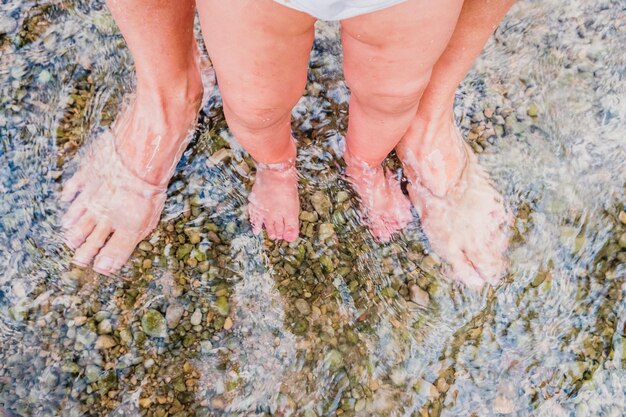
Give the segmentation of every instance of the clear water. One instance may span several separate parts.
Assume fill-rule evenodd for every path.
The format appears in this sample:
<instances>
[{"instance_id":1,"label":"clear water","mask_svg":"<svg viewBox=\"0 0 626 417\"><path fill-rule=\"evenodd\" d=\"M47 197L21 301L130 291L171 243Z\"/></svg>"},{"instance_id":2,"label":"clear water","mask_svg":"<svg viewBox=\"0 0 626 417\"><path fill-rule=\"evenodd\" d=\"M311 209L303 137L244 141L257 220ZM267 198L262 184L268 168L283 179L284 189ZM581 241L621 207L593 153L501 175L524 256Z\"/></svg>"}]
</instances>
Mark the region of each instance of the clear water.
<instances>
[{"instance_id":1,"label":"clear water","mask_svg":"<svg viewBox=\"0 0 626 417\"><path fill-rule=\"evenodd\" d=\"M436 255L429 255L417 221L390 245L377 245L359 221L356 200L343 181L338 157L346 125L347 93L341 74L341 53L334 24L319 24L306 95L294 110L294 130L300 144L302 209L313 213L312 202L329 199L332 214L304 227L300 242L276 246L252 235L244 214L251 165L226 129L217 90L203 112L197 136L180 163L161 224L117 277L107 278L72 267L58 228L60 186L75 168L76 156L98 127L109 125L125 95L132 90L132 61L114 24L100 2L22 0L0 4L0 55L0 416L148 415L153 416L328 416L332 415L403 416L626 416L626 284L626 226L617 218L624 209L626 176L626 8L621 0L521 1L513 8L459 90L456 116L495 182L517 214L511 275L498 286L476 294L442 277ZM144 323L154 310L165 316L168 309L185 311L178 324L163 337L146 336ZM415 284L429 293L421 305L408 301ZM320 223L334 224L335 236L320 240ZM217 166L209 159L226 153L228 157Z\"/></svg>"}]
</instances>

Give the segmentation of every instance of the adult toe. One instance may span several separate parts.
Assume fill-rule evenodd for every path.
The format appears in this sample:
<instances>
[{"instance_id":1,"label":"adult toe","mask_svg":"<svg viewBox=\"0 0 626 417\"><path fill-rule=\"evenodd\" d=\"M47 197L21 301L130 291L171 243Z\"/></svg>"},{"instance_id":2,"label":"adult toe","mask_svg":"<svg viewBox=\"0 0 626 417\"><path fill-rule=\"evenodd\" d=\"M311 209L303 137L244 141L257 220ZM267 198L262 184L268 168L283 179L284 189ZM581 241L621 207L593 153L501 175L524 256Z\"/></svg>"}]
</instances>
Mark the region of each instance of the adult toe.
<instances>
[{"instance_id":1,"label":"adult toe","mask_svg":"<svg viewBox=\"0 0 626 417\"><path fill-rule=\"evenodd\" d=\"M61 200L67 202L74 200L75 196L84 188L86 182L83 174L80 170L71 178L64 183L61 195Z\"/></svg>"},{"instance_id":2,"label":"adult toe","mask_svg":"<svg viewBox=\"0 0 626 417\"><path fill-rule=\"evenodd\" d=\"M111 233L111 227L104 223L98 223L89 236L81 246L76 250L73 261L75 263L82 266L86 266L90 264L95 256L103 246Z\"/></svg>"},{"instance_id":3,"label":"adult toe","mask_svg":"<svg viewBox=\"0 0 626 417\"><path fill-rule=\"evenodd\" d=\"M67 245L73 249L76 249L80 247L91 233L95 227L97 223L96 219L88 212L84 212L80 219L68 229L64 231L64 238Z\"/></svg>"},{"instance_id":4,"label":"adult toe","mask_svg":"<svg viewBox=\"0 0 626 417\"><path fill-rule=\"evenodd\" d=\"M106 276L119 271L131 256L140 239L136 236L119 231L115 231L104 247L100 251L94 262L93 270Z\"/></svg>"},{"instance_id":5,"label":"adult toe","mask_svg":"<svg viewBox=\"0 0 626 417\"><path fill-rule=\"evenodd\" d=\"M299 220L297 216L287 216L285 218L284 239L289 242L293 242L298 238L299 232Z\"/></svg>"},{"instance_id":6,"label":"adult toe","mask_svg":"<svg viewBox=\"0 0 626 417\"><path fill-rule=\"evenodd\" d=\"M276 235L276 239L284 239L284 219L280 218L274 221L274 228Z\"/></svg>"},{"instance_id":7,"label":"adult toe","mask_svg":"<svg viewBox=\"0 0 626 417\"><path fill-rule=\"evenodd\" d=\"M86 201L86 197L82 193L71 205L63 216L61 220L61 226L65 229L69 229L76 224L87 210Z\"/></svg>"},{"instance_id":8,"label":"adult toe","mask_svg":"<svg viewBox=\"0 0 626 417\"><path fill-rule=\"evenodd\" d=\"M267 220L264 222L267 234L269 239L274 240L275 240L277 235L275 229L274 222L270 220L268 222Z\"/></svg>"},{"instance_id":9,"label":"adult toe","mask_svg":"<svg viewBox=\"0 0 626 417\"><path fill-rule=\"evenodd\" d=\"M484 287L485 282L480 275L469 263L464 262L461 262L453 264L453 278L463 283L468 287L474 290L479 291Z\"/></svg>"}]
</instances>

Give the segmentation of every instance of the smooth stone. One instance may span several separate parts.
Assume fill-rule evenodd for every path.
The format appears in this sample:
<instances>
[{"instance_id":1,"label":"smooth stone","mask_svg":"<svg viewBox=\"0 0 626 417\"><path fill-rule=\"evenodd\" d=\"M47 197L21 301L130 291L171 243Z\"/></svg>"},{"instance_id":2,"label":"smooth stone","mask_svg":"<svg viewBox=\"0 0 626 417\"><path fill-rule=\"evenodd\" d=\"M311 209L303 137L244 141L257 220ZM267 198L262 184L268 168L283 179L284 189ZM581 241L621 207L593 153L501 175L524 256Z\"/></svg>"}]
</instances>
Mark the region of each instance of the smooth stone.
<instances>
[{"instance_id":1,"label":"smooth stone","mask_svg":"<svg viewBox=\"0 0 626 417\"><path fill-rule=\"evenodd\" d=\"M149 242L143 241L139 244L138 248L143 251L147 252L151 252L153 250L153 246Z\"/></svg>"},{"instance_id":2,"label":"smooth stone","mask_svg":"<svg viewBox=\"0 0 626 417\"><path fill-rule=\"evenodd\" d=\"M106 319L99 323L97 327L98 333L102 335L105 334L110 334L112 331L112 324L110 320Z\"/></svg>"},{"instance_id":3,"label":"smooth stone","mask_svg":"<svg viewBox=\"0 0 626 417\"><path fill-rule=\"evenodd\" d=\"M416 304L423 307L427 307L430 301L430 297L428 293L422 289L417 285L411 285L409 288L409 296L411 301Z\"/></svg>"},{"instance_id":4,"label":"smooth stone","mask_svg":"<svg viewBox=\"0 0 626 417\"><path fill-rule=\"evenodd\" d=\"M498 395L494 402L494 412L501 414L512 414L515 410L515 406L512 400L502 395Z\"/></svg>"},{"instance_id":5,"label":"smooth stone","mask_svg":"<svg viewBox=\"0 0 626 417\"><path fill-rule=\"evenodd\" d=\"M3 15L5 16L0 16L0 34L6 34L11 33L17 28L18 24L17 20L16 20L9 16Z\"/></svg>"},{"instance_id":6,"label":"smooth stone","mask_svg":"<svg viewBox=\"0 0 626 417\"><path fill-rule=\"evenodd\" d=\"M185 234L189 237L189 242L193 244L197 244L201 241L201 237L200 232L198 228L189 228L185 230Z\"/></svg>"},{"instance_id":7,"label":"smooth stone","mask_svg":"<svg viewBox=\"0 0 626 417\"><path fill-rule=\"evenodd\" d=\"M197 309L196 309L190 318L190 322L192 326L197 326L201 324L202 320L202 312L199 308Z\"/></svg>"},{"instance_id":8,"label":"smooth stone","mask_svg":"<svg viewBox=\"0 0 626 417\"><path fill-rule=\"evenodd\" d=\"M338 193L337 191L336 200L338 204L342 203L348 200L349 196L349 194L345 191L339 191Z\"/></svg>"},{"instance_id":9,"label":"smooth stone","mask_svg":"<svg viewBox=\"0 0 626 417\"><path fill-rule=\"evenodd\" d=\"M165 318L167 325L168 329L173 329L177 327L185 311L184 307L179 304L175 303L169 305L167 309Z\"/></svg>"},{"instance_id":10,"label":"smooth stone","mask_svg":"<svg viewBox=\"0 0 626 417\"><path fill-rule=\"evenodd\" d=\"M230 330L233 326L234 324L231 318L229 317L227 317L224 322L223 327L224 330Z\"/></svg>"},{"instance_id":11,"label":"smooth stone","mask_svg":"<svg viewBox=\"0 0 626 417\"><path fill-rule=\"evenodd\" d=\"M202 341L200 344L202 353L206 353L210 352L213 348L213 346L211 342L209 341Z\"/></svg>"},{"instance_id":12,"label":"smooth stone","mask_svg":"<svg viewBox=\"0 0 626 417\"><path fill-rule=\"evenodd\" d=\"M319 239L323 241L335 235L334 225L330 223L324 223L319 226Z\"/></svg>"},{"instance_id":13,"label":"smooth stone","mask_svg":"<svg viewBox=\"0 0 626 417\"><path fill-rule=\"evenodd\" d=\"M150 408L152 402L150 398L140 398L138 401L139 404L141 408Z\"/></svg>"},{"instance_id":14,"label":"smooth stone","mask_svg":"<svg viewBox=\"0 0 626 417\"><path fill-rule=\"evenodd\" d=\"M76 342L80 343L81 344L85 347L87 347L94 343L97 337L96 333L91 331L88 328L82 327L77 330L76 337Z\"/></svg>"},{"instance_id":15,"label":"smooth stone","mask_svg":"<svg viewBox=\"0 0 626 417\"><path fill-rule=\"evenodd\" d=\"M131 331L128 329L124 329L120 331L120 338L122 342L126 345L130 345L132 343L133 339L133 337Z\"/></svg>"},{"instance_id":16,"label":"smooth stone","mask_svg":"<svg viewBox=\"0 0 626 417\"><path fill-rule=\"evenodd\" d=\"M305 316L309 315L311 311L311 309L308 303L303 299L297 299L295 302L295 306L296 308L300 313L301 314Z\"/></svg>"},{"instance_id":17,"label":"smooth stone","mask_svg":"<svg viewBox=\"0 0 626 417\"><path fill-rule=\"evenodd\" d=\"M97 381L100 377L102 371L101 368L95 365L88 365L85 369L85 376L90 384Z\"/></svg>"},{"instance_id":18,"label":"smooth stone","mask_svg":"<svg viewBox=\"0 0 626 417\"><path fill-rule=\"evenodd\" d=\"M101 350L109 349L117 345L117 344L116 340L112 337L108 335L100 335L96 341L95 345L96 349Z\"/></svg>"},{"instance_id":19,"label":"smooth stone","mask_svg":"<svg viewBox=\"0 0 626 417\"><path fill-rule=\"evenodd\" d=\"M305 222L314 223L318 221L318 216L316 212L301 211L300 215L299 216L300 220L304 221Z\"/></svg>"},{"instance_id":20,"label":"smooth stone","mask_svg":"<svg viewBox=\"0 0 626 417\"><path fill-rule=\"evenodd\" d=\"M311 197L311 202L316 212L323 218L329 218L332 206L331 201L327 194L322 191L316 191Z\"/></svg>"}]
</instances>

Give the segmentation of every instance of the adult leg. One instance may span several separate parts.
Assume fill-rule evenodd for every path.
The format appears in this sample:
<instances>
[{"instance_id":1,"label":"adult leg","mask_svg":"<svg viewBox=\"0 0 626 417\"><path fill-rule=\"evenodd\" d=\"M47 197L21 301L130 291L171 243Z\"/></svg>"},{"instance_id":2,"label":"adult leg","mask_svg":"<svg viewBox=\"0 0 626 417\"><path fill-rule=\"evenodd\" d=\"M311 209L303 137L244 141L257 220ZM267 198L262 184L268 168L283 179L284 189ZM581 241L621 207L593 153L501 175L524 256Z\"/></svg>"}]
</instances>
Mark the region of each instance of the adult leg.
<instances>
[{"instance_id":1,"label":"adult leg","mask_svg":"<svg viewBox=\"0 0 626 417\"><path fill-rule=\"evenodd\" d=\"M255 182L249 201L250 218L255 232L260 232L264 224L270 239L296 240L298 234L299 199L297 191L297 177L295 167L296 148L291 133L291 110L303 93L306 83L309 56L314 36L314 18L306 14L283 6L271 0L201 0L198 4L199 13L207 48L216 72L223 100L225 116L229 127L239 142L257 162L257 170Z\"/></svg>"},{"instance_id":2,"label":"adult leg","mask_svg":"<svg viewBox=\"0 0 626 417\"><path fill-rule=\"evenodd\" d=\"M73 262L86 266L97 256L93 269L104 274L109 274L121 268L137 245L155 226L160 214L165 187L183 150L188 133L196 117L202 94L202 86L197 48L193 34L193 22L195 7L194 0L108 0L108 6L122 32L134 59L137 78L137 91L132 102L118 117L112 130L113 135L99 138L94 144L91 157L64 186L63 198L72 203L62 222L67 243L76 250ZM123 171L111 169L118 162ZM129 177L121 180L122 171ZM136 189L130 189L129 184L134 184Z\"/></svg>"},{"instance_id":3,"label":"adult leg","mask_svg":"<svg viewBox=\"0 0 626 417\"><path fill-rule=\"evenodd\" d=\"M411 219L409 201L401 194L398 187L386 178L380 164L402 138L414 117L423 93L429 81L433 67L446 47L454 30L462 4L462 0L443 0L435 2L428 0L410 0L404 3L373 13L341 21L344 56L345 77L351 92L345 159L348 166L347 174L361 198L361 203L372 233L381 240L388 240L394 231L404 226Z\"/></svg>"},{"instance_id":4,"label":"adult leg","mask_svg":"<svg viewBox=\"0 0 626 417\"><path fill-rule=\"evenodd\" d=\"M416 115L396 150L405 167L405 173L413 185L409 188L411 200L420 214L420 219L433 248L452 265L454 276L473 286L479 287L485 282L495 282L505 269L503 253L507 245L507 237L501 225L508 222L508 217L501 197L489 183L487 175L478 166L475 157L464 143L453 119L454 93L488 39L512 4L513 0L465 0L456 28L446 49L435 65L428 85L423 95Z\"/></svg>"}]
</instances>

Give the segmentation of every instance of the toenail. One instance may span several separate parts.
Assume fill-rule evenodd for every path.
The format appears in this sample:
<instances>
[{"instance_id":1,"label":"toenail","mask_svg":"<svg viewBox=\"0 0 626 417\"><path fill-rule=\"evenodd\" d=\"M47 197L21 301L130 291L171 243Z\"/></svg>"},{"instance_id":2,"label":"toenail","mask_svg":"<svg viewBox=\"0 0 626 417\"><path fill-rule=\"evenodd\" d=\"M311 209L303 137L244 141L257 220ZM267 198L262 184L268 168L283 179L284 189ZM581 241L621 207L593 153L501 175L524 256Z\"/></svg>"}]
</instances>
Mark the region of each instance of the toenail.
<instances>
[{"instance_id":1,"label":"toenail","mask_svg":"<svg viewBox=\"0 0 626 417\"><path fill-rule=\"evenodd\" d=\"M109 271L113 265L113 260L107 257L102 257L97 260L95 267L96 268L103 271Z\"/></svg>"}]
</instances>

